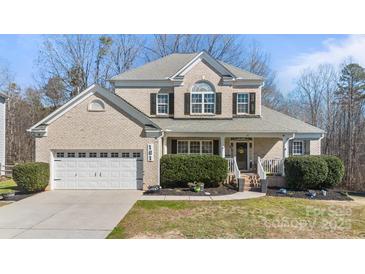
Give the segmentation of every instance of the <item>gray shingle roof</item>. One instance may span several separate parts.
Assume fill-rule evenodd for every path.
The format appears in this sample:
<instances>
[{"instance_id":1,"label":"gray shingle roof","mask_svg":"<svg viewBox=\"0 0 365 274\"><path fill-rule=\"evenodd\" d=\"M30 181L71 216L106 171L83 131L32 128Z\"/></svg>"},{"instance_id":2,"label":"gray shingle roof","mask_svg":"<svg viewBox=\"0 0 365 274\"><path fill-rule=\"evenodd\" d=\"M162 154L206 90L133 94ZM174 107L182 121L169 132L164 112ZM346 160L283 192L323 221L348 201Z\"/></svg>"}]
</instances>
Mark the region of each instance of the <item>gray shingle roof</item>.
<instances>
[{"instance_id":1,"label":"gray shingle roof","mask_svg":"<svg viewBox=\"0 0 365 274\"><path fill-rule=\"evenodd\" d=\"M189 132L194 133L198 132L203 133L215 133L213 132L222 133L298 133L324 133L323 130L279 112L273 110L262 105L262 117L250 118L216 119L207 119L203 120L199 119L183 119L161 118L149 118L164 130L169 130L173 132Z\"/></svg>"},{"instance_id":2,"label":"gray shingle roof","mask_svg":"<svg viewBox=\"0 0 365 274\"><path fill-rule=\"evenodd\" d=\"M169 78L176 74L176 73L192 60L201 53L175 53L156 60L148 63L136 68L125 72L111 78L110 81L125 80L164 80ZM222 65L236 77L251 80L263 80L263 77L257 75L241 69L226 63L220 61L218 62Z\"/></svg>"},{"instance_id":3,"label":"gray shingle roof","mask_svg":"<svg viewBox=\"0 0 365 274\"><path fill-rule=\"evenodd\" d=\"M199 54L200 53L194 53L190 54L172 54L148 63L134 69L125 72L111 78L111 80L160 80L167 79L172 76Z\"/></svg>"},{"instance_id":4,"label":"gray shingle roof","mask_svg":"<svg viewBox=\"0 0 365 274\"><path fill-rule=\"evenodd\" d=\"M251 80L263 80L264 78L260 76L244 70L229 64L222 61L219 61L222 65L226 67L226 69L227 69L238 78L241 78Z\"/></svg>"}]
</instances>

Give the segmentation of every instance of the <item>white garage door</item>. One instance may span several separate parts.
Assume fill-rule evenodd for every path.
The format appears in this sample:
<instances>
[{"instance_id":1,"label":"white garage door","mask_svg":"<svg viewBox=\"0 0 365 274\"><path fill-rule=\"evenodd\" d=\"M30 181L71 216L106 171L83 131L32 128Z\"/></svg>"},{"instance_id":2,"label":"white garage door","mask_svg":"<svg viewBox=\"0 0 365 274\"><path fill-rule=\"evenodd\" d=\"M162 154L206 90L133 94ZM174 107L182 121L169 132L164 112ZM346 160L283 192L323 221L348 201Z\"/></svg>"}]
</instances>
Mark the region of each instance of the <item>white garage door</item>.
<instances>
[{"instance_id":1,"label":"white garage door","mask_svg":"<svg viewBox=\"0 0 365 274\"><path fill-rule=\"evenodd\" d=\"M142 152L134 152L130 151L126 152L83 152L73 151L71 152L64 151L55 153L54 164L54 172L53 176L54 180L53 189L138 189L142 188L142 166L143 168Z\"/></svg>"}]
</instances>

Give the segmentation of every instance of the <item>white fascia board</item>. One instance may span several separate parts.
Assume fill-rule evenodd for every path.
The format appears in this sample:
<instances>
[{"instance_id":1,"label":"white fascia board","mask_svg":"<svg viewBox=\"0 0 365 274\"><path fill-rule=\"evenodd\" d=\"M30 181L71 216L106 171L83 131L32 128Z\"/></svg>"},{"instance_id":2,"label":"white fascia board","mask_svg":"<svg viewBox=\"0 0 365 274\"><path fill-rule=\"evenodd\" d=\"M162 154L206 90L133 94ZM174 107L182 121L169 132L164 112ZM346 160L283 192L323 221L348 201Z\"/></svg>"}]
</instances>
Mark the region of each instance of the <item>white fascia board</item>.
<instances>
[{"instance_id":1,"label":"white fascia board","mask_svg":"<svg viewBox=\"0 0 365 274\"><path fill-rule=\"evenodd\" d=\"M220 73L223 75L232 75L233 79L236 76L221 64L214 58L207 53L203 51L202 51L182 68L171 77L170 78L170 79L174 79L176 77L180 75L184 75L192 68L202 60L206 61L214 68Z\"/></svg>"},{"instance_id":2,"label":"white fascia board","mask_svg":"<svg viewBox=\"0 0 365 274\"><path fill-rule=\"evenodd\" d=\"M40 125L45 124L47 124L46 125L51 123L58 118L78 104L86 99L96 92L97 88L102 88L98 86L94 84L93 84L85 90L78 95L73 98L65 104L50 114L27 130L29 132L31 132Z\"/></svg>"},{"instance_id":3,"label":"white fascia board","mask_svg":"<svg viewBox=\"0 0 365 274\"><path fill-rule=\"evenodd\" d=\"M296 133L295 135L295 139L303 139L316 140L322 138L323 134L324 133Z\"/></svg>"}]
</instances>

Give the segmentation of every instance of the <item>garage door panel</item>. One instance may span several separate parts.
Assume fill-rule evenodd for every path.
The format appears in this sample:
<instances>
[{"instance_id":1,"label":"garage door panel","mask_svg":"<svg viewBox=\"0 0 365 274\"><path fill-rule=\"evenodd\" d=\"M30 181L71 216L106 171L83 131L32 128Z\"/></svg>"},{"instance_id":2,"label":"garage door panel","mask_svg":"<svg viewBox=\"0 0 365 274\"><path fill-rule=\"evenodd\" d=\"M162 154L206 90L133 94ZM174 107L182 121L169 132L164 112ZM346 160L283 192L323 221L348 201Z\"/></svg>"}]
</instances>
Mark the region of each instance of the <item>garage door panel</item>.
<instances>
[{"instance_id":1,"label":"garage door panel","mask_svg":"<svg viewBox=\"0 0 365 274\"><path fill-rule=\"evenodd\" d=\"M136 189L142 187L142 181L137 179L142 178L143 170L143 163L141 159L133 158L56 158L54 164L54 188L59 189Z\"/></svg>"}]
</instances>

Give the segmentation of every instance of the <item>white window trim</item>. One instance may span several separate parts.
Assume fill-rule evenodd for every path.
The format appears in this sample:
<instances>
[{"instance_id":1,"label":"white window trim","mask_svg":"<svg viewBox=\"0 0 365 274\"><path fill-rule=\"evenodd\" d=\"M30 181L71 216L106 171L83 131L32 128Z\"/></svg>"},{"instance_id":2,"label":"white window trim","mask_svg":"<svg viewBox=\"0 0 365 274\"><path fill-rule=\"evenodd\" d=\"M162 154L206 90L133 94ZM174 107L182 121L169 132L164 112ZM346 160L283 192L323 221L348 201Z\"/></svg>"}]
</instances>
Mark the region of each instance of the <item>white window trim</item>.
<instances>
[{"instance_id":1,"label":"white window trim","mask_svg":"<svg viewBox=\"0 0 365 274\"><path fill-rule=\"evenodd\" d=\"M216 111L216 92L210 83L203 81L204 82L208 84L212 89L211 91L195 91L191 90L190 95L190 114L193 115L215 115ZM200 103L193 103L196 104L201 104L202 108L202 112L196 113L198 112L193 113L192 111L193 101L192 103L192 98L193 94L202 94L202 102ZM214 96L214 102L208 104L213 104L213 112L205 112L204 105L204 95L208 95L206 94L213 94ZM201 82L198 82L193 85L193 88L195 84L199 83Z\"/></svg>"},{"instance_id":2,"label":"white window trim","mask_svg":"<svg viewBox=\"0 0 365 274\"><path fill-rule=\"evenodd\" d=\"M304 147L304 141L302 140L293 140L292 145L292 155L295 156L300 156L305 154ZM301 153L295 153L294 150L294 144L297 143L301 143L302 151Z\"/></svg>"},{"instance_id":3,"label":"white window trim","mask_svg":"<svg viewBox=\"0 0 365 274\"><path fill-rule=\"evenodd\" d=\"M159 115L169 115L169 102L170 104L169 100L170 98L169 93L157 93L156 98L156 114ZM160 113L158 110L158 108L159 104L161 105L165 105L167 104L167 113ZM167 96L167 103L160 103L159 103L158 99L158 97L161 95Z\"/></svg>"},{"instance_id":4,"label":"white window trim","mask_svg":"<svg viewBox=\"0 0 365 274\"><path fill-rule=\"evenodd\" d=\"M177 140L177 144L176 151L177 154L201 155L213 155L214 153L213 140L209 139L209 140ZM190 153L190 142L193 142L191 141L195 142L199 142L200 144L200 153ZM179 153L178 148L179 141L180 142L187 142L188 144L188 152L186 153ZM212 151L211 153L203 153L202 150L202 143L203 141L205 142L209 142L211 143Z\"/></svg>"},{"instance_id":5,"label":"white window trim","mask_svg":"<svg viewBox=\"0 0 365 274\"><path fill-rule=\"evenodd\" d=\"M239 114L249 114L250 112L250 94L247 92L237 92L236 110L236 113ZM248 112L239 112L238 104L239 106L239 104L243 105L246 103L239 103L238 100L238 95L241 94L247 94L248 100L247 104L247 108Z\"/></svg>"}]
</instances>

